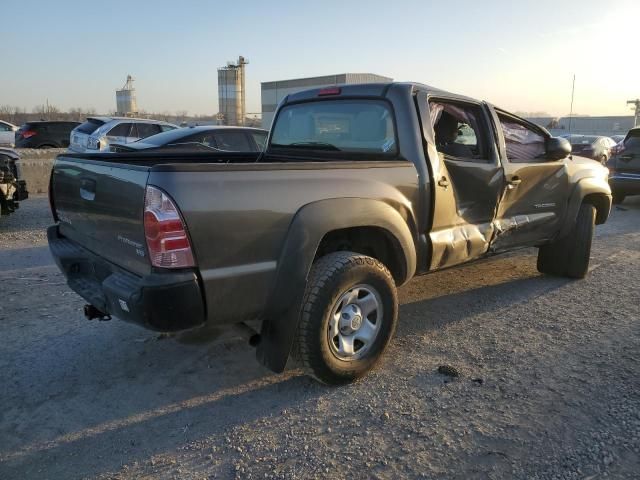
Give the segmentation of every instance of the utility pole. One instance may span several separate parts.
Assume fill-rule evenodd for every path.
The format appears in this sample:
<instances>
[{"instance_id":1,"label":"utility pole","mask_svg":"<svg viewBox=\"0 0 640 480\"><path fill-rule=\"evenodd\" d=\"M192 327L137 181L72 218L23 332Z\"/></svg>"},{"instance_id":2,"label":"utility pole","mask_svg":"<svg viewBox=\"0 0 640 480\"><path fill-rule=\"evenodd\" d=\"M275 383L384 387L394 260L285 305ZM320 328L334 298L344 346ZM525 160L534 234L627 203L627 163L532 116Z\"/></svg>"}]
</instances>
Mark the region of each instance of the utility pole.
<instances>
[{"instance_id":1,"label":"utility pole","mask_svg":"<svg viewBox=\"0 0 640 480\"><path fill-rule=\"evenodd\" d=\"M634 127L638 126L638 122L640 114L640 99L637 99L633 100L628 100L626 103L634 106L632 107L635 111L634 118Z\"/></svg>"},{"instance_id":2,"label":"utility pole","mask_svg":"<svg viewBox=\"0 0 640 480\"><path fill-rule=\"evenodd\" d=\"M575 73L573 76L572 86L571 101L569 119L569 130L568 128L569 134L569 138L571 142L572 121L573 107L574 100L575 86Z\"/></svg>"}]
</instances>

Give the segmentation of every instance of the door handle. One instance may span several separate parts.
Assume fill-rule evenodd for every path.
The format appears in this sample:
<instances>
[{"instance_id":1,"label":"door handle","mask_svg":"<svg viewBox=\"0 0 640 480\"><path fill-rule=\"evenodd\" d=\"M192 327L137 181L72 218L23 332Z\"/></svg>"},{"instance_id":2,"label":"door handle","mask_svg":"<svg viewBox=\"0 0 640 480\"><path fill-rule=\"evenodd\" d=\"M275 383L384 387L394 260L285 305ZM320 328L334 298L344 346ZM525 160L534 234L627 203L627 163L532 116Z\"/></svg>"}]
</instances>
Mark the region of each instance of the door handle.
<instances>
[{"instance_id":1,"label":"door handle","mask_svg":"<svg viewBox=\"0 0 640 480\"><path fill-rule=\"evenodd\" d=\"M632 160L632 155L624 155L620 157L622 161L628 162Z\"/></svg>"},{"instance_id":2,"label":"door handle","mask_svg":"<svg viewBox=\"0 0 640 480\"><path fill-rule=\"evenodd\" d=\"M507 185L508 189L513 189L517 187L522 181L518 176L513 176L512 178L507 181Z\"/></svg>"},{"instance_id":3,"label":"door handle","mask_svg":"<svg viewBox=\"0 0 640 480\"><path fill-rule=\"evenodd\" d=\"M446 177L444 176L442 176L438 181L438 185L445 188L446 189L449 185L449 183Z\"/></svg>"}]
</instances>

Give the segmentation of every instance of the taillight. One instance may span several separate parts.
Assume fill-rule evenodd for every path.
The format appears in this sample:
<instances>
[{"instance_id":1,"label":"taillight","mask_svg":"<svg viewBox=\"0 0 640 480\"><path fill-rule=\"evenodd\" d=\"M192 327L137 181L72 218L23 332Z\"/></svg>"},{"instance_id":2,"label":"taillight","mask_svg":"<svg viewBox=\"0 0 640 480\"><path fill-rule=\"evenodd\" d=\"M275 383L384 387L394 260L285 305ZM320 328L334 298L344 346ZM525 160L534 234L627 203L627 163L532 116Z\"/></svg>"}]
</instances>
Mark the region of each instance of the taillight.
<instances>
[{"instance_id":1,"label":"taillight","mask_svg":"<svg viewBox=\"0 0 640 480\"><path fill-rule=\"evenodd\" d=\"M26 130L21 132L22 137L25 139L29 138L36 135L37 133L36 131L30 130Z\"/></svg>"},{"instance_id":2,"label":"taillight","mask_svg":"<svg viewBox=\"0 0 640 480\"><path fill-rule=\"evenodd\" d=\"M321 89L318 93L318 96L323 96L340 95L341 91L341 88L337 87L333 87L329 88L325 88Z\"/></svg>"},{"instance_id":3,"label":"taillight","mask_svg":"<svg viewBox=\"0 0 640 480\"><path fill-rule=\"evenodd\" d=\"M183 268L195 266L194 258L186 228L176 207L170 197L158 188L147 185L145 194L144 227L146 241L152 265L161 268Z\"/></svg>"}]
</instances>

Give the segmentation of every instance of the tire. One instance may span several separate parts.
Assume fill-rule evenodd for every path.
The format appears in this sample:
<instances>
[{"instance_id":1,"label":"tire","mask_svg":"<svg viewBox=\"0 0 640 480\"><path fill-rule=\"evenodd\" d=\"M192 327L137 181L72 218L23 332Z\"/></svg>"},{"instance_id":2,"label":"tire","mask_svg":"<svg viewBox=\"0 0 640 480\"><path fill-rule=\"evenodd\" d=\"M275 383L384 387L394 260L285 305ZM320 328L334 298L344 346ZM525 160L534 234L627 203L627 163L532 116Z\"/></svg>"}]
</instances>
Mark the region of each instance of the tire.
<instances>
[{"instance_id":1,"label":"tire","mask_svg":"<svg viewBox=\"0 0 640 480\"><path fill-rule=\"evenodd\" d=\"M316 261L312 267L304 296L297 336L297 353L306 373L320 382L330 385L344 385L359 379L374 367L386 348L395 331L398 312L398 303L395 283L388 269L376 259L354 252L336 252L327 255ZM376 310L370 310L375 303Z\"/></svg>"},{"instance_id":2,"label":"tire","mask_svg":"<svg viewBox=\"0 0 640 480\"><path fill-rule=\"evenodd\" d=\"M626 197L624 194L621 194L614 192L612 194L612 203L617 205L617 204L622 204Z\"/></svg>"},{"instance_id":3,"label":"tire","mask_svg":"<svg viewBox=\"0 0 640 480\"><path fill-rule=\"evenodd\" d=\"M539 248L537 263L538 270L542 273L579 279L583 278L587 275L590 257L590 253L595 226L595 206L588 204L582 204L578 213L575 224L568 235L552 243Z\"/></svg>"}]
</instances>

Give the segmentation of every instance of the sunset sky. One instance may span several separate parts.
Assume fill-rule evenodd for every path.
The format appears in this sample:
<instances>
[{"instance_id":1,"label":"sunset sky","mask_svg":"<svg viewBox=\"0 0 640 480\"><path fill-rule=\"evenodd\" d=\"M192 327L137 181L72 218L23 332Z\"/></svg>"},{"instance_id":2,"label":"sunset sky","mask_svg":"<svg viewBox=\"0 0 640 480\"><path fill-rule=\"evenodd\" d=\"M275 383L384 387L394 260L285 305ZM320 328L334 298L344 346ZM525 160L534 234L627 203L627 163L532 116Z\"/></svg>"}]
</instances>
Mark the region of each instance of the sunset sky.
<instances>
[{"instance_id":1,"label":"sunset sky","mask_svg":"<svg viewBox=\"0 0 640 480\"><path fill-rule=\"evenodd\" d=\"M400 81L417 81L485 100L514 111L564 115L569 112L572 76L576 75L574 112L593 115L631 115L625 101L640 96L640 66L636 51L640 35L640 1L555 1L521 2L505 1L483 2L375 1L231 1L119 1L97 2L29 0L27 10L22 2L8 2L2 7L4 44L0 69L0 103L31 109L47 100L60 108L89 107L105 113L115 109L115 89L122 86L128 73L134 76L139 108L152 112L187 110L191 114L217 113L217 68L243 54L250 62L247 68L247 112L260 112L260 82L348 72L369 72L389 76Z\"/></svg>"}]
</instances>

